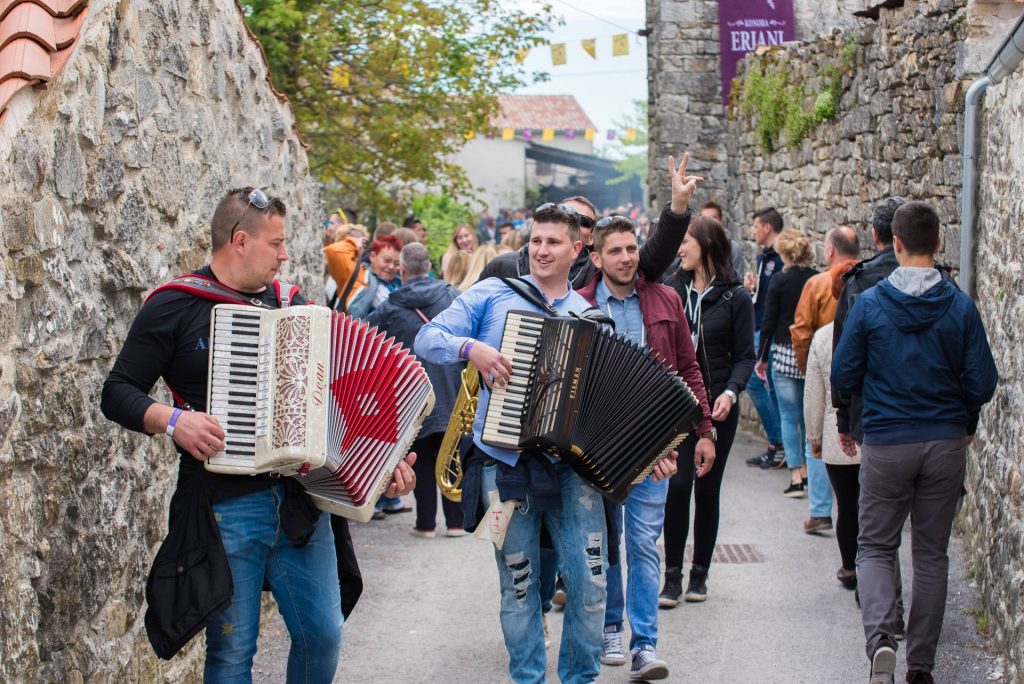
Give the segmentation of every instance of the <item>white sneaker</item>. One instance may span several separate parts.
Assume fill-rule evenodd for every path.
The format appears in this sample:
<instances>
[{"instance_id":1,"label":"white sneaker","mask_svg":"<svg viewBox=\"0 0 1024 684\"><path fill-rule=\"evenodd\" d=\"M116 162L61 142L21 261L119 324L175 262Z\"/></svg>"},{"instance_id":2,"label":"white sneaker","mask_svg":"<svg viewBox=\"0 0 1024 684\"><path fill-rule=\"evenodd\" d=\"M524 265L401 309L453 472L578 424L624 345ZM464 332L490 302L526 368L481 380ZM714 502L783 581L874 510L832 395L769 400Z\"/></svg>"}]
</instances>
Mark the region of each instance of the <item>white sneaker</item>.
<instances>
[{"instance_id":1,"label":"white sneaker","mask_svg":"<svg viewBox=\"0 0 1024 684\"><path fill-rule=\"evenodd\" d=\"M411 534L414 536L422 538L435 538L436 534L435 530L422 530L414 527L410 528Z\"/></svg>"},{"instance_id":2,"label":"white sneaker","mask_svg":"<svg viewBox=\"0 0 1024 684\"><path fill-rule=\"evenodd\" d=\"M544 637L545 645L546 649L551 647L551 643L550 633L548 625L547 613L542 613L542 620Z\"/></svg>"},{"instance_id":3,"label":"white sneaker","mask_svg":"<svg viewBox=\"0 0 1024 684\"><path fill-rule=\"evenodd\" d=\"M630 680L648 681L667 678L670 673L666 662L657 658L655 650L648 645L632 651L632 663L629 675Z\"/></svg>"},{"instance_id":4,"label":"white sneaker","mask_svg":"<svg viewBox=\"0 0 1024 684\"><path fill-rule=\"evenodd\" d=\"M467 536L467 532L463 528L459 527L448 527L446 531L446 536L449 537L454 538Z\"/></svg>"},{"instance_id":5,"label":"white sneaker","mask_svg":"<svg viewBox=\"0 0 1024 684\"><path fill-rule=\"evenodd\" d=\"M622 644L622 634L619 627L611 626L606 626L603 635L602 649L600 660L603 664L610 665L624 665L626 661L626 656Z\"/></svg>"}]
</instances>

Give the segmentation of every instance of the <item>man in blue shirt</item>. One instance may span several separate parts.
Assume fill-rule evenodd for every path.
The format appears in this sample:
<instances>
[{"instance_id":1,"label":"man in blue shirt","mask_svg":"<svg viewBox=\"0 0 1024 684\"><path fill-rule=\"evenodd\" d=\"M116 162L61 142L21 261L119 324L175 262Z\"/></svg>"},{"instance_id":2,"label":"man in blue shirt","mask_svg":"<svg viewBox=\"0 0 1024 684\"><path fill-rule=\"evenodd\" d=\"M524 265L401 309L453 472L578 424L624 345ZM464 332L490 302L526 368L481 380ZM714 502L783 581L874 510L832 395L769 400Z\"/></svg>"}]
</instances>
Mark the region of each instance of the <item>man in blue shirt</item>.
<instances>
[{"instance_id":1,"label":"man in blue shirt","mask_svg":"<svg viewBox=\"0 0 1024 684\"><path fill-rule=\"evenodd\" d=\"M594 681L598 676L606 591L606 525L602 497L563 462L534 457L522 458L519 452L483 444L482 431L492 385L503 386L511 378L511 364L499 351L507 313L512 310L544 311L507 286L501 279L489 278L472 287L420 331L414 348L418 356L435 363L472 362L483 378L474 428L474 452L466 459L484 462L476 491L486 504L492 491L502 492L503 484L528 471L530 478L546 469L552 491L539 492L531 479L525 497L502 496L503 500L515 499L519 502L508 523L501 549L494 551L501 585L501 621L513 681L534 683L545 681L546 661L539 588L539 542L541 521L548 528L560 558L560 568L569 590L563 626L558 669L560 681L575 684ZM561 316L585 311L590 305L568 285L568 272L581 247L577 213L566 205L546 205L535 212L529 244L530 275L524 277L540 290L548 304ZM658 464L658 477L669 477L675 469L672 460ZM464 507L468 496L475 496L468 473L463 487Z\"/></svg>"},{"instance_id":2,"label":"man in blue shirt","mask_svg":"<svg viewBox=\"0 0 1024 684\"><path fill-rule=\"evenodd\" d=\"M863 397L863 442L861 458L857 576L872 684L892 684L896 667L894 563L906 517L911 514L914 571L910 619L906 630L908 683L929 684L946 604L948 565L947 549L957 502L964 482L967 448L977 428L981 407L993 397L998 376L979 313L972 300L935 269L934 256L939 247L940 221L934 209L925 202L907 202L896 211L892 219L893 245L899 269L859 296L851 310L834 353L831 380L836 389Z\"/></svg>"}]
</instances>

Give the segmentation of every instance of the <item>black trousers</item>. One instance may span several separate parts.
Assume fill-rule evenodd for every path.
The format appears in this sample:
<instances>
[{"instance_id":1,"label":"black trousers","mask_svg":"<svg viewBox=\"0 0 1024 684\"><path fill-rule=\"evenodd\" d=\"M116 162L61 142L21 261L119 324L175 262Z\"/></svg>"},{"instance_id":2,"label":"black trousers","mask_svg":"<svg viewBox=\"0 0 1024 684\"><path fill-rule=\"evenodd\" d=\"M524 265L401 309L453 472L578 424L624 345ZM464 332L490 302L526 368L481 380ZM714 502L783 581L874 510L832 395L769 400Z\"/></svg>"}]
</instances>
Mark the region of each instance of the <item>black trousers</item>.
<instances>
[{"instance_id":1,"label":"black trousers","mask_svg":"<svg viewBox=\"0 0 1024 684\"><path fill-rule=\"evenodd\" d=\"M436 526L438 488L435 476L435 467L440 446L444 436L444 432L436 432L420 437L413 444L410 450L417 454L417 460L413 467L416 477L414 492L416 503L416 528L422 530L434 530ZM462 505L442 497L442 507L447 527L456 528L463 527Z\"/></svg>"},{"instance_id":2,"label":"black trousers","mask_svg":"<svg viewBox=\"0 0 1024 684\"><path fill-rule=\"evenodd\" d=\"M721 487L728 456L736 435L739 418L739 407L737 403L723 422L712 422L717 430L716 455L712 470L701 478L696 478L693 460L698 436L690 434L680 446L678 459L679 471L670 480L666 502L664 531L666 560L666 567L681 567L689 531L691 491L695 502L694 521L694 543L693 564L710 567L717 537L720 517L719 508Z\"/></svg>"},{"instance_id":3,"label":"black trousers","mask_svg":"<svg viewBox=\"0 0 1024 684\"><path fill-rule=\"evenodd\" d=\"M858 518L860 489L859 482L860 464L844 465L825 464L834 493L837 506L837 515L835 531L844 570L855 571L858 546L859 523Z\"/></svg>"}]
</instances>

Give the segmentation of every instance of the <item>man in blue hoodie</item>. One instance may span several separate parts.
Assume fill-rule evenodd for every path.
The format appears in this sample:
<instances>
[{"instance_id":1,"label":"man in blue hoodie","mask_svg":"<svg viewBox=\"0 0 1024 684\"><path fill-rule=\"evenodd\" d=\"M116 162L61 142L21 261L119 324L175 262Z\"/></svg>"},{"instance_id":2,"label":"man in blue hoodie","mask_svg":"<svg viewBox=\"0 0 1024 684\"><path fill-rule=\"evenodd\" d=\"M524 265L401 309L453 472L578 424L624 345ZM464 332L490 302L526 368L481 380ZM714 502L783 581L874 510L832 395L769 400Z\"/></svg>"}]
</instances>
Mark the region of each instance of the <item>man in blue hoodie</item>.
<instances>
[{"instance_id":1,"label":"man in blue hoodie","mask_svg":"<svg viewBox=\"0 0 1024 684\"><path fill-rule=\"evenodd\" d=\"M957 502L965 477L966 451L977 427L981 407L993 397L998 377L981 319L973 301L937 271L933 257L939 246L939 218L929 203L908 202L896 210L892 223L895 254L900 266L887 278L862 294L851 309L834 356L831 379L834 387L863 397L863 442L860 480L858 580L872 684L892 684L896 667L894 564L906 516L912 516L914 578L907 642L908 682L930 683L946 602L948 563L947 549Z\"/></svg>"}]
</instances>

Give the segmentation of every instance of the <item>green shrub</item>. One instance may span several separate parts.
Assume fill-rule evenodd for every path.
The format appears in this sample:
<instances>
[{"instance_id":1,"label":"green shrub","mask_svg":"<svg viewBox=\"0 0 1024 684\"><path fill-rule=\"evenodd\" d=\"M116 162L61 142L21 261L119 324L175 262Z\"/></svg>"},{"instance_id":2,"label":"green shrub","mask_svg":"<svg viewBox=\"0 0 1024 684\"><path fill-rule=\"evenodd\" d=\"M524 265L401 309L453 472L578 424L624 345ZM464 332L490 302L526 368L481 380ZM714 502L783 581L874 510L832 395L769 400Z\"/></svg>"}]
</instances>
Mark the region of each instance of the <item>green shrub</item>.
<instances>
[{"instance_id":1,"label":"green shrub","mask_svg":"<svg viewBox=\"0 0 1024 684\"><path fill-rule=\"evenodd\" d=\"M440 258L449 246L453 231L459 223L467 223L476 231L474 211L466 204L460 203L445 194L438 195L422 195L415 198L412 203L412 213L422 222L427 234L427 246L433 265L435 273L440 273Z\"/></svg>"}]
</instances>

